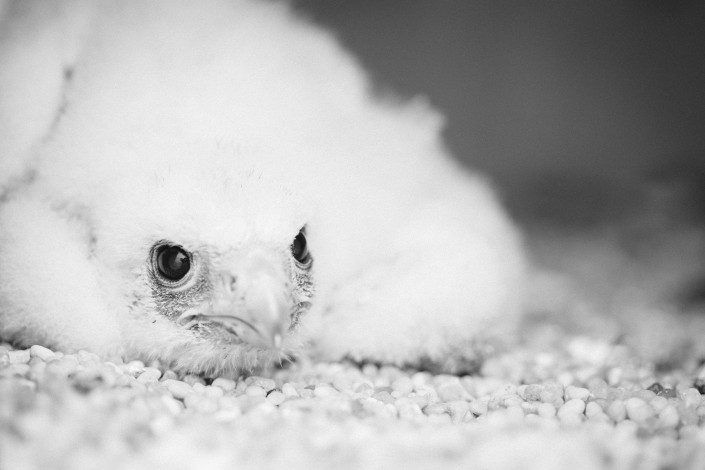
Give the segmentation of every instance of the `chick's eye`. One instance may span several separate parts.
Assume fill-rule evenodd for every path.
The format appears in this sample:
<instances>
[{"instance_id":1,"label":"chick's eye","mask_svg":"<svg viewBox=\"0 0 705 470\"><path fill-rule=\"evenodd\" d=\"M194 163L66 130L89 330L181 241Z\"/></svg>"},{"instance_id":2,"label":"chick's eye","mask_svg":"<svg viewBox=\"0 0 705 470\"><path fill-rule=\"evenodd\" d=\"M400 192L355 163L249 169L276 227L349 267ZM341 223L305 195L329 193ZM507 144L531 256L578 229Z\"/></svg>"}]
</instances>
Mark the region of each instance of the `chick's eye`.
<instances>
[{"instance_id":1,"label":"chick's eye","mask_svg":"<svg viewBox=\"0 0 705 470\"><path fill-rule=\"evenodd\" d=\"M190 269L191 263L189 255L183 248L176 246L163 246L158 250L156 258L156 268L161 276L170 281L178 281L185 277Z\"/></svg>"},{"instance_id":2,"label":"chick's eye","mask_svg":"<svg viewBox=\"0 0 705 470\"><path fill-rule=\"evenodd\" d=\"M310 260L310 254L308 250L306 238L304 233L302 229L299 233L294 240L291 246L292 253L294 257L299 263L303 264L307 264Z\"/></svg>"}]
</instances>

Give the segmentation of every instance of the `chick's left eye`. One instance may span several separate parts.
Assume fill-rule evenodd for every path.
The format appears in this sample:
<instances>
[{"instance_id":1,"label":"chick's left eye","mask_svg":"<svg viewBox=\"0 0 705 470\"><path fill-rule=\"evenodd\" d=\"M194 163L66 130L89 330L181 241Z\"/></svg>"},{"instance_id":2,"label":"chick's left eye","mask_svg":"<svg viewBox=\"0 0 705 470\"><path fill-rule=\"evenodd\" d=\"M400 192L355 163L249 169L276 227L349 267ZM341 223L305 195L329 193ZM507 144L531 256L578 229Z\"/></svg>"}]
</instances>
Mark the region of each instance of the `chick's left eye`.
<instances>
[{"instance_id":1,"label":"chick's left eye","mask_svg":"<svg viewBox=\"0 0 705 470\"><path fill-rule=\"evenodd\" d=\"M158 251L156 262L158 271L161 276L171 281L176 281L180 280L186 276L190 269L190 258L187 252L179 246L165 246Z\"/></svg>"},{"instance_id":2,"label":"chick's left eye","mask_svg":"<svg viewBox=\"0 0 705 470\"><path fill-rule=\"evenodd\" d=\"M309 254L306 238L304 233L302 229L299 233L294 240L291 246L292 253L294 257L299 263L304 264L308 263L310 259L310 252Z\"/></svg>"}]
</instances>

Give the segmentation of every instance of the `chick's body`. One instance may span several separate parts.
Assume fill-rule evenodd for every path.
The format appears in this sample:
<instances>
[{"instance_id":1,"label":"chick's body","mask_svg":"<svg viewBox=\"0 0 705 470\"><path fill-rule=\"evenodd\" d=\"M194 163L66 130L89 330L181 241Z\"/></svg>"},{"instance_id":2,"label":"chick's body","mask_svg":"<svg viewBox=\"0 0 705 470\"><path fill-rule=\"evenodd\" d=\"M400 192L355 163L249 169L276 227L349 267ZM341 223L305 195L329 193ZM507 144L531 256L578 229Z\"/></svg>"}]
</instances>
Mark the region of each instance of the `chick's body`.
<instances>
[{"instance_id":1,"label":"chick's body","mask_svg":"<svg viewBox=\"0 0 705 470\"><path fill-rule=\"evenodd\" d=\"M487 337L497 324L512 324L518 311L523 263L518 235L483 178L463 172L447 156L440 139L440 118L421 101L404 103L373 95L361 69L326 32L298 19L282 4L255 1L151 2L109 1L5 2L0 116L3 120L2 201L0 208L0 337L24 344L40 343L68 350L86 348L100 353L161 359L180 369L209 373L236 373L297 350L304 339L312 338L315 349L325 357L413 364L423 360L442 362L448 354L475 355L468 345ZM163 265L189 259L188 275L173 281ZM276 346L259 344L259 337L278 338Z\"/></svg>"}]
</instances>

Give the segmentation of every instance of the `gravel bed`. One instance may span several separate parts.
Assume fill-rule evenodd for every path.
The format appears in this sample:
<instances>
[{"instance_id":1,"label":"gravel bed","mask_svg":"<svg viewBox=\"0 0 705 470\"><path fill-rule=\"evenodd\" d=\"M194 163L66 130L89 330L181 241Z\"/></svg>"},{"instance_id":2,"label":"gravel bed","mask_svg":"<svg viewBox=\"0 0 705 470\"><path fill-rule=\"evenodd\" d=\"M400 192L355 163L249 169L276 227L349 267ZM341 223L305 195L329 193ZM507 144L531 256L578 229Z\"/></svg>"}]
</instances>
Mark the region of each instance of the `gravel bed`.
<instances>
[{"instance_id":1,"label":"gravel bed","mask_svg":"<svg viewBox=\"0 0 705 470\"><path fill-rule=\"evenodd\" d=\"M541 348L522 346L488 360L477 375L462 377L367 364L324 363L302 360L289 366L238 379L183 376L135 361L124 363L104 362L91 353L65 354L37 346L22 351L0 344L0 469L165 468L303 468L439 468L440 464L451 468L622 469L705 468L705 403L700 392L705 390L705 368L694 359L677 370L660 372L625 347L585 337L563 337L557 333L554 341L545 341Z\"/></svg>"}]
</instances>

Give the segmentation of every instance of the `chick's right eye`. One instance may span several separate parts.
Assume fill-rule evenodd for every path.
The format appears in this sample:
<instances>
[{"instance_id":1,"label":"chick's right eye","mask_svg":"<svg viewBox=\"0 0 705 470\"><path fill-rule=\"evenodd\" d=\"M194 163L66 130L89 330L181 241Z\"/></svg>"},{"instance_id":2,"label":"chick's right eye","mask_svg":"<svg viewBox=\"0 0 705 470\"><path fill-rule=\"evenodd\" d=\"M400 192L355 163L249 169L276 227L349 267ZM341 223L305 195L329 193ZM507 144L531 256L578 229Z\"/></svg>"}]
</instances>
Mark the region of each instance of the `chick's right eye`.
<instances>
[{"instance_id":1,"label":"chick's right eye","mask_svg":"<svg viewBox=\"0 0 705 470\"><path fill-rule=\"evenodd\" d=\"M157 253L155 263L155 267L160 276L169 281L178 281L184 278L190 270L191 266L191 262L189 254L183 248L176 246L162 246Z\"/></svg>"},{"instance_id":2,"label":"chick's right eye","mask_svg":"<svg viewBox=\"0 0 705 470\"><path fill-rule=\"evenodd\" d=\"M291 250L294 257L298 262L302 264L306 264L310 261L311 257L308 248L305 233L303 228L295 238L291 246Z\"/></svg>"}]
</instances>

